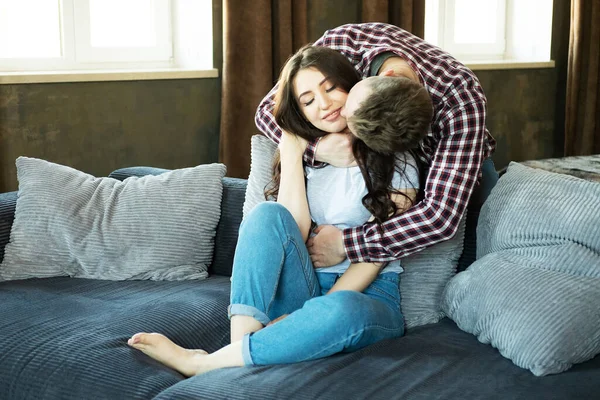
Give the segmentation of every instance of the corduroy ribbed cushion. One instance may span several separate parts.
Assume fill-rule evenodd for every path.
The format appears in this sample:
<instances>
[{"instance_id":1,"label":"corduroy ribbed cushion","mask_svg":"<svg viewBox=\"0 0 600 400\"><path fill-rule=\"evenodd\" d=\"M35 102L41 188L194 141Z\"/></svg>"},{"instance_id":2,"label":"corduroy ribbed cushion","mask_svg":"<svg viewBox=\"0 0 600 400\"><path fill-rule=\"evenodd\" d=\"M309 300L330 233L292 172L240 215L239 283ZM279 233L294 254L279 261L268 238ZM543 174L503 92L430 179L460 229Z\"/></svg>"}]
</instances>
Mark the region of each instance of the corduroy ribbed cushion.
<instances>
[{"instance_id":1,"label":"corduroy ribbed cushion","mask_svg":"<svg viewBox=\"0 0 600 400\"><path fill-rule=\"evenodd\" d=\"M69 276L73 277L116 280L133 279L176 280L205 278L212 258L216 228L219 221L222 192L222 178L226 172L223 164L212 164L170 171L157 176L131 177L122 182L112 178L97 178L68 167L33 158L19 157L17 161L19 192L11 235L0 270L0 280L28 279L34 277Z\"/></svg>"},{"instance_id":2,"label":"corduroy ribbed cushion","mask_svg":"<svg viewBox=\"0 0 600 400\"><path fill-rule=\"evenodd\" d=\"M440 305L442 293L447 283L456 273L458 261L462 252L465 226L464 217L454 237L446 241L427 248L421 252L403 258L401 262L404 269L400 281L401 305L406 327L408 329L418 326L437 322L445 316ZM244 205L244 216L248 214L258 203L265 201L263 188L271 182L273 156L277 146L265 136L256 135L251 138L251 167Z\"/></svg>"},{"instance_id":3,"label":"corduroy ribbed cushion","mask_svg":"<svg viewBox=\"0 0 600 400\"><path fill-rule=\"evenodd\" d=\"M266 186L271 182L272 176L272 166L274 154L278 146L265 136L259 135L254 135L251 139L251 163L250 170L243 208L243 217L245 218L252 209L258 204L265 201L264 191Z\"/></svg>"},{"instance_id":4,"label":"corduroy ribbed cushion","mask_svg":"<svg viewBox=\"0 0 600 400\"><path fill-rule=\"evenodd\" d=\"M478 228L477 246L478 259L468 270L457 275L447 286L443 300L443 309L462 329L477 336L481 342L490 344L520 367L528 369L539 376L561 372L600 353L600 231L600 184L568 176L530 168L516 163L511 163L505 175L501 178L482 208Z\"/></svg>"}]
</instances>

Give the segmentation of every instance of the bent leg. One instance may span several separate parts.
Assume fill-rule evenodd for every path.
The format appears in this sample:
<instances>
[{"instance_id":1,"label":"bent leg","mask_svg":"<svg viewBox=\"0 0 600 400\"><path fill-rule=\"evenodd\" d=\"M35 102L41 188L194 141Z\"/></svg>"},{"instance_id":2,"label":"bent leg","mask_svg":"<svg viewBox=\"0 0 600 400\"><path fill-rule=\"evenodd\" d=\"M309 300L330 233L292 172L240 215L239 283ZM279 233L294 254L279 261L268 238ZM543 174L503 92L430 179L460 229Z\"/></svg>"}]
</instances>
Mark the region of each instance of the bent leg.
<instances>
[{"instance_id":1,"label":"bent leg","mask_svg":"<svg viewBox=\"0 0 600 400\"><path fill-rule=\"evenodd\" d=\"M242 350L245 364L264 365L291 363L326 357L344 351L354 351L384 339L402 336L404 332L404 322L399 307L393 307L388 303L367 294L351 291L340 291L324 296L314 298L306 302L304 306L283 320L254 333L245 335L243 339Z\"/></svg>"},{"instance_id":2,"label":"bent leg","mask_svg":"<svg viewBox=\"0 0 600 400\"><path fill-rule=\"evenodd\" d=\"M246 218L241 225L238 242L234 259L229 316L245 316L253 319L232 318L232 342L241 337L240 332L257 330L279 316L290 313L299 308L309 299L319 294L320 286L307 250L298 227L293 217L285 207L273 202L266 202L258 205Z\"/></svg>"}]
</instances>

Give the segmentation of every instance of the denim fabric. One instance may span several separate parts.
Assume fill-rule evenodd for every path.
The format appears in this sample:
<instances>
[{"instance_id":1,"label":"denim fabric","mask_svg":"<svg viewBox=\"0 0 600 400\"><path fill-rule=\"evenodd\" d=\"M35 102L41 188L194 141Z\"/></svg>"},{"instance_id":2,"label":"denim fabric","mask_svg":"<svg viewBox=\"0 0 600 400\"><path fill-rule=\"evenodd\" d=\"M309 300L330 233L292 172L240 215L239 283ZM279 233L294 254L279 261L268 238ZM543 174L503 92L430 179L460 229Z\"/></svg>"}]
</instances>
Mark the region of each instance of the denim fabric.
<instances>
[{"instance_id":1,"label":"denim fabric","mask_svg":"<svg viewBox=\"0 0 600 400\"><path fill-rule=\"evenodd\" d=\"M350 352L384 339L402 336L404 332L404 322L400 309L399 276L395 273L382 273L364 292L342 291L325 295L342 274L315 272L307 250L295 221L287 209L277 203L267 202L259 205L242 221L234 262L229 316L236 315L252 316L264 325L284 314L291 314L277 323L245 336L243 340L244 361L248 365L263 365L291 363L321 358L340 352Z\"/></svg>"}]
</instances>

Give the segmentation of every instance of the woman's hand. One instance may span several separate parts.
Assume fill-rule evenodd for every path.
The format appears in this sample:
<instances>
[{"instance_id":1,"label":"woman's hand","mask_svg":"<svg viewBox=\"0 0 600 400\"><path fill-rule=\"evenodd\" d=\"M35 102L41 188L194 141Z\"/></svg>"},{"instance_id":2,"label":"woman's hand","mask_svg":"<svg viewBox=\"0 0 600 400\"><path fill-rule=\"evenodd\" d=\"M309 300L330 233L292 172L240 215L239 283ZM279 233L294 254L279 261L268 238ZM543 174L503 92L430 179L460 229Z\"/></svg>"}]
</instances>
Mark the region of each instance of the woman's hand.
<instances>
[{"instance_id":1,"label":"woman's hand","mask_svg":"<svg viewBox=\"0 0 600 400\"><path fill-rule=\"evenodd\" d=\"M306 149L308 142L304 139L299 136L290 133L286 131L282 131L282 135L278 147L282 157L302 157Z\"/></svg>"}]
</instances>

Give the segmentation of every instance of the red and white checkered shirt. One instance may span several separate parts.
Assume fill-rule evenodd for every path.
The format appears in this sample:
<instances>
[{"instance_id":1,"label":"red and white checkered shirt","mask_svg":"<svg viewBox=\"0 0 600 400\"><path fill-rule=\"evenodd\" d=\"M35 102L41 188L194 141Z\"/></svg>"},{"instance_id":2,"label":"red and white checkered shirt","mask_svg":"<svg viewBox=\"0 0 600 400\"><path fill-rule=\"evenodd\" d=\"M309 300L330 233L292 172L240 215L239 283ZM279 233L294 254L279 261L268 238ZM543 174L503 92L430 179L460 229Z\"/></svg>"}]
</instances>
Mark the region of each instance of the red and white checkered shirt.
<instances>
[{"instance_id":1,"label":"red and white checkered shirt","mask_svg":"<svg viewBox=\"0 0 600 400\"><path fill-rule=\"evenodd\" d=\"M408 211L389 220L380 226L370 223L343 231L344 244L348 258L353 262L374 262L389 261L403 257L454 236L479 176L483 161L491 155L495 147L495 141L485 127L486 111L486 98L474 73L447 53L404 30L391 25L379 23L361 24L348 24L328 31L313 44L332 48L341 52L352 62L363 78L368 76L371 64L376 56L384 52L392 52L406 60L418 74L421 82L430 94L434 107L434 116L430 130L420 145L426 163L430 166L424 190L424 199ZM281 132L272 115L275 86L260 104L255 118L258 129L277 143ZM304 159L311 165L315 165L314 154L317 142L309 144Z\"/></svg>"}]
</instances>

